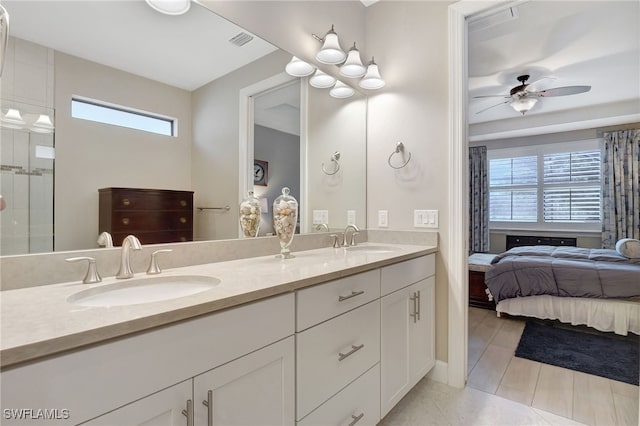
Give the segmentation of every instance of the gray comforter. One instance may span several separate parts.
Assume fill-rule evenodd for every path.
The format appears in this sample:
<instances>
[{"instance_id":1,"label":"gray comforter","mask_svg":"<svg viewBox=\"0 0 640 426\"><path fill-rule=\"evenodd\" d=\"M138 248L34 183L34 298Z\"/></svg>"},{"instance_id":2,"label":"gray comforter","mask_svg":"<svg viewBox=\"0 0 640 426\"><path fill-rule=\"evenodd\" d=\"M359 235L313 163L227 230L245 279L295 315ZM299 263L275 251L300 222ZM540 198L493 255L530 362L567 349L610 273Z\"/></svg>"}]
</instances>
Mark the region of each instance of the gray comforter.
<instances>
[{"instance_id":1,"label":"gray comforter","mask_svg":"<svg viewBox=\"0 0 640 426\"><path fill-rule=\"evenodd\" d=\"M631 298L640 296L640 262L632 261L618 254L615 250L568 247L540 246L526 246L514 248L497 256L492 262L490 269L485 273L485 282L496 302L505 299L524 296L545 295L598 298Z\"/></svg>"}]
</instances>

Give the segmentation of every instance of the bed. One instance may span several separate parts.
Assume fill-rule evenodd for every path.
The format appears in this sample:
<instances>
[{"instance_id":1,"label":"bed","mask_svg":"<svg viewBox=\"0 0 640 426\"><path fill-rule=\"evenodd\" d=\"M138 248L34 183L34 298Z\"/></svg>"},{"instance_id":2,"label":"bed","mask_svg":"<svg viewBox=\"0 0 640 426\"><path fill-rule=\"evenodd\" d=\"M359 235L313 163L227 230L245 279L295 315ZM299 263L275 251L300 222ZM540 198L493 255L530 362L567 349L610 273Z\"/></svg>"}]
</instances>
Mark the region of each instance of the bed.
<instances>
[{"instance_id":1,"label":"bed","mask_svg":"<svg viewBox=\"0 0 640 426\"><path fill-rule=\"evenodd\" d=\"M498 315L502 313L546 319L554 319L575 325L586 325L602 331L609 331L624 335L629 333L640 334L640 259L628 259L615 250L549 246L540 245L513 248L496 256L485 274L485 282L491 297L497 303L496 308Z\"/></svg>"}]
</instances>

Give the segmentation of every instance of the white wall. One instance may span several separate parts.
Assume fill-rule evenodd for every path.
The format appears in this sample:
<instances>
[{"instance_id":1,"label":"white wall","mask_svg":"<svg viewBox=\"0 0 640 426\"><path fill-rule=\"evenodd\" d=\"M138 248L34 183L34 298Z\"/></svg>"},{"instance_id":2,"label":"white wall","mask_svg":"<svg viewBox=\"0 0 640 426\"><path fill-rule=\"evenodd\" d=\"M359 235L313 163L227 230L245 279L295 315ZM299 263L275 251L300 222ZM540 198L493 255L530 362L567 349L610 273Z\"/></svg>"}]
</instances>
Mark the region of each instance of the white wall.
<instances>
[{"instance_id":1,"label":"white wall","mask_svg":"<svg viewBox=\"0 0 640 426\"><path fill-rule=\"evenodd\" d=\"M55 168L55 251L97 247L96 241L98 234L98 188L109 187L157 188L179 190L191 190L190 162L191 158L191 109L189 92L62 53L55 52L56 163ZM119 105L156 113L178 119L178 137L172 137L72 118L71 113L71 95L76 95L104 101Z\"/></svg>"}]
</instances>

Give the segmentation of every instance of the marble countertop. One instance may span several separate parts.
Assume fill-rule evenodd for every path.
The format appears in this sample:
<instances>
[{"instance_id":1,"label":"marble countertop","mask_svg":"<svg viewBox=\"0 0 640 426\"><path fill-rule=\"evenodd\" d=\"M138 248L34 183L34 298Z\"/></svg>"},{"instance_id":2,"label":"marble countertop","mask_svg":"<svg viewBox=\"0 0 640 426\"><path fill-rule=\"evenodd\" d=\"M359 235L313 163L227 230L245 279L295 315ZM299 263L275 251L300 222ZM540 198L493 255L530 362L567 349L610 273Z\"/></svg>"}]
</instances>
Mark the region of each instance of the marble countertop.
<instances>
[{"instance_id":1,"label":"marble countertop","mask_svg":"<svg viewBox=\"0 0 640 426\"><path fill-rule=\"evenodd\" d=\"M216 277L222 282L213 288L197 294L164 301L122 306L100 307L86 307L73 304L67 301L70 296L82 290L126 281L110 277L97 284L83 284L79 281L20 289L0 292L0 366L4 368L42 357L116 338L277 295L428 254L437 252L437 247L385 243L392 251L382 253L326 248L297 252L294 259L278 259L274 255L163 270L161 276L200 275ZM135 278L149 277L143 272L135 274ZM379 244L364 243L362 246Z\"/></svg>"}]
</instances>

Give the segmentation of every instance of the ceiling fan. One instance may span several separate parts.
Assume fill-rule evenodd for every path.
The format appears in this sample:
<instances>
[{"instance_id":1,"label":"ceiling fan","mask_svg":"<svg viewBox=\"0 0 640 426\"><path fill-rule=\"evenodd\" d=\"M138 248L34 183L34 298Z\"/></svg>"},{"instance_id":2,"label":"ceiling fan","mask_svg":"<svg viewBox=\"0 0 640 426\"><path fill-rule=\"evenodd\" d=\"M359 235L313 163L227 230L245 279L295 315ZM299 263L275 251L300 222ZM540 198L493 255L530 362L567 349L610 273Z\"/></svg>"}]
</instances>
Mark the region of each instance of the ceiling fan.
<instances>
[{"instance_id":1,"label":"ceiling fan","mask_svg":"<svg viewBox=\"0 0 640 426\"><path fill-rule=\"evenodd\" d=\"M512 88L509 95L495 95L473 96L474 99L478 98L501 97L506 100L481 110L476 113L477 114L500 105L508 104L516 110L524 115L529 110L537 103L539 98L548 97L573 95L586 92L590 90L591 86L582 85L580 86L568 86L552 88L544 90L537 91L532 88L537 82L550 77L546 77L530 84L526 83L530 76L528 75L521 75L516 78L521 84Z\"/></svg>"}]
</instances>

